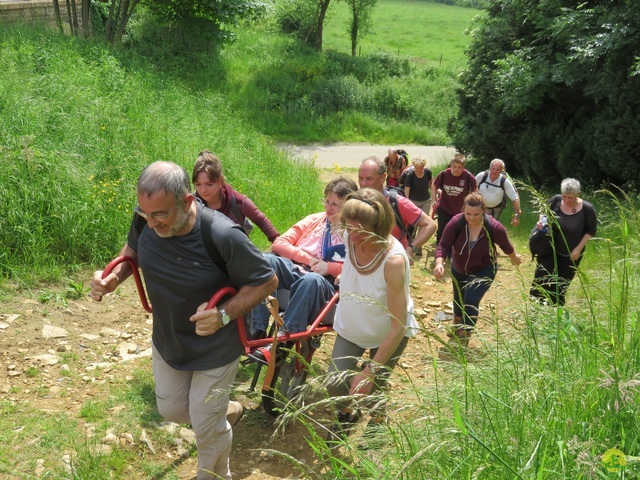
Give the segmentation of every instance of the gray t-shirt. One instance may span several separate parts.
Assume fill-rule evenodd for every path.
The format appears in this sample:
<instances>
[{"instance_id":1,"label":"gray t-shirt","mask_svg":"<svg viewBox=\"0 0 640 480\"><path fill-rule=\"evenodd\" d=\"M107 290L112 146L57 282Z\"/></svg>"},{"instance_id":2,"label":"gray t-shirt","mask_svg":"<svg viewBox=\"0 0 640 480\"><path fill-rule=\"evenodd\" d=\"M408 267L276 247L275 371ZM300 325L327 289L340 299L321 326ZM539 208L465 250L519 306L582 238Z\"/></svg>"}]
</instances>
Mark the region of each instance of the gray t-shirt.
<instances>
[{"instance_id":1,"label":"gray t-shirt","mask_svg":"<svg viewBox=\"0 0 640 480\"><path fill-rule=\"evenodd\" d=\"M207 252L200 229L202 205L198 203L196 221L192 230L185 235L163 238L145 225L139 235L132 222L127 245L137 251L139 265L143 272L147 291L153 310L153 343L164 360L171 366L179 370L205 370L227 365L241 355L242 349L235 321L208 336L195 335L195 324L189 320L200 304L208 302L213 294L225 286L232 286L238 291L242 285L256 286L266 282L273 276L273 271L263 255L238 226L221 213L215 211L212 232L212 238L226 264L229 278L216 266Z\"/></svg>"}]
</instances>

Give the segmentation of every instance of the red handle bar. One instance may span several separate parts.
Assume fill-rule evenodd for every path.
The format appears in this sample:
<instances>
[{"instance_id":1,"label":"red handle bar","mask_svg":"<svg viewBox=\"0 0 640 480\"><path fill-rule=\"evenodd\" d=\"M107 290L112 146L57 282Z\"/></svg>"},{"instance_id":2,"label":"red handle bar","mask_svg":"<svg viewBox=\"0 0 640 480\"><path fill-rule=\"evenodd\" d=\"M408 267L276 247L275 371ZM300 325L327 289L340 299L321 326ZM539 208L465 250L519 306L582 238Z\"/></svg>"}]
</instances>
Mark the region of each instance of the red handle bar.
<instances>
[{"instance_id":1,"label":"red handle bar","mask_svg":"<svg viewBox=\"0 0 640 480\"><path fill-rule=\"evenodd\" d=\"M125 262L129 263L135 280L138 292L144 310L150 313L152 312L152 308L149 304L147 298L140 276L137 264L134 259L128 256L119 256L110 262L105 268L102 274L103 279L107 277L118 264Z\"/></svg>"},{"instance_id":2,"label":"red handle bar","mask_svg":"<svg viewBox=\"0 0 640 480\"><path fill-rule=\"evenodd\" d=\"M125 262L129 264L133 274L140 299L144 310L150 313L152 312L152 308L149 304L141 278L137 264L134 259L128 256L119 256L110 262L105 268L102 274L103 279L107 277L118 264ZM233 295L238 292L232 287L224 287L216 292L211 298L207 305L207 309L211 309L215 307L222 298L228 295ZM240 317L236 322L238 329L240 338L245 344L246 340L246 330L243 317Z\"/></svg>"}]
</instances>

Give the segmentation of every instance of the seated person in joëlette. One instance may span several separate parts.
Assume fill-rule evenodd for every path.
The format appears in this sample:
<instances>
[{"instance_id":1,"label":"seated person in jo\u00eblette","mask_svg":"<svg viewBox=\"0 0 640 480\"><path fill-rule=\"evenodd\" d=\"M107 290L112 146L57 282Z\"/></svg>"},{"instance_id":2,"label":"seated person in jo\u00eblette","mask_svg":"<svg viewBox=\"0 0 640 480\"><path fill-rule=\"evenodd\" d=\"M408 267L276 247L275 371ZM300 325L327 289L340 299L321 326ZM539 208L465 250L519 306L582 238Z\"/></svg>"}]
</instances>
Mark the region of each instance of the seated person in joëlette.
<instances>
[{"instance_id":1,"label":"seated person in jo\u00eblette","mask_svg":"<svg viewBox=\"0 0 640 480\"><path fill-rule=\"evenodd\" d=\"M294 225L277 239L272 246L273 254L266 255L279 280L279 287L290 291L290 298L283 317L284 327L279 333L285 348L292 345L286 341L286 335L305 331L336 292L335 279L341 274L345 253L344 243L341 235L334 227L338 225L341 206L346 196L358 189L355 182L347 177L340 177L328 183L325 189L324 211L306 217ZM269 315L265 306L261 305L252 311L252 338L262 338L268 326ZM253 359L267 364L272 350L268 346L257 350L249 356Z\"/></svg>"},{"instance_id":2,"label":"seated person in jo\u00eblette","mask_svg":"<svg viewBox=\"0 0 640 480\"><path fill-rule=\"evenodd\" d=\"M233 189L225 180L221 163L218 157L208 150L203 150L199 155L193 167L192 180L196 190L196 197L203 201L206 206L213 210L219 211L241 226L248 236L251 232L254 223L263 232L269 241L273 243L280 234L264 213L260 211L251 199Z\"/></svg>"}]
</instances>

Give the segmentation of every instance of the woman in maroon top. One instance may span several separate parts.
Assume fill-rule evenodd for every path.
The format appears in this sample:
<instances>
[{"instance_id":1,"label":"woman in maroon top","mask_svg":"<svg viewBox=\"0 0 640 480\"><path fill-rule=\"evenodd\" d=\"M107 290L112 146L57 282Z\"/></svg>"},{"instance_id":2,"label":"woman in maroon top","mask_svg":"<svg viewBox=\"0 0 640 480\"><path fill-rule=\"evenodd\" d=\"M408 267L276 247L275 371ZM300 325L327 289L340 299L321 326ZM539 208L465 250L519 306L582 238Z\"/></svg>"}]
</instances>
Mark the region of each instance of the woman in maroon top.
<instances>
[{"instance_id":1,"label":"woman in maroon top","mask_svg":"<svg viewBox=\"0 0 640 480\"><path fill-rule=\"evenodd\" d=\"M225 181L221 163L218 157L208 150L202 150L194 165L192 178L196 191L196 196L202 200L207 207L222 213L244 229L248 236L253 225L247 219L257 225L271 243L280 235L269 219L256 206L248 197L236 191L229 185Z\"/></svg>"},{"instance_id":2,"label":"woman in maroon top","mask_svg":"<svg viewBox=\"0 0 640 480\"><path fill-rule=\"evenodd\" d=\"M453 217L444 229L443 234L436 250L434 276L439 279L444 276L444 261L451 253L451 273L453 281L454 307L454 316L453 329L449 336L455 338L463 344L467 344L476 324L480 302L494 280L497 270L497 253L494 245L499 245L504 253L508 255L514 265L520 265L522 258L515 250L508 238L507 233L502 224L486 214L486 206L481 194L474 192L464 198L463 212Z\"/></svg>"}]
</instances>

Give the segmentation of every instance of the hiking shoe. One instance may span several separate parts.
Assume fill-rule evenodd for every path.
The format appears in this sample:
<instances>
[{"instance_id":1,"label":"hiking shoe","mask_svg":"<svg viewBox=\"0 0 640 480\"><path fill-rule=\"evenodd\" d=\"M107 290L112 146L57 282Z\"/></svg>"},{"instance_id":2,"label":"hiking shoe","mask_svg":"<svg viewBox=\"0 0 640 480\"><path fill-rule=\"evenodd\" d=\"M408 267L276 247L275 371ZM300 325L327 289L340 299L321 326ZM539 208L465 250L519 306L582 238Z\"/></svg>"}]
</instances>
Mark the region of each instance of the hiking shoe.
<instances>
[{"instance_id":1,"label":"hiking shoe","mask_svg":"<svg viewBox=\"0 0 640 480\"><path fill-rule=\"evenodd\" d=\"M358 409L354 410L348 409L343 411L339 411L336 416L337 421L330 425L327 440L334 440L348 437L352 432L361 416L361 411Z\"/></svg>"},{"instance_id":2,"label":"hiking shoe","mask_svg":"<svg viewBox=\"0 0 640 480\"><path fill-rule=\"evenodd\" d=\"M239 402L230 400L227 409L227 415L226 413L228 423L233 427L242 418L244 414L244 410L243 406Z\"/></svg>"},{"instance_id":3,"label":"hiking shoe","mask_svg":"<svg viewBox=\"0 0 640 480\"><path fill-rule=\"evenodd\" d=\"M472 331L467 327L463 325L453 325L453 328L447 332L447 336L452 340L457 342L462 346L467 346L472 335Z\"/></svg>"}]
</instances>

